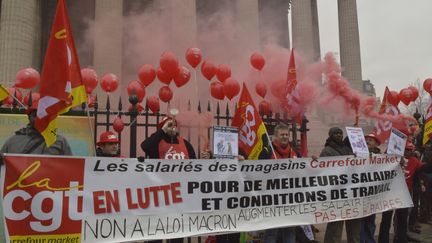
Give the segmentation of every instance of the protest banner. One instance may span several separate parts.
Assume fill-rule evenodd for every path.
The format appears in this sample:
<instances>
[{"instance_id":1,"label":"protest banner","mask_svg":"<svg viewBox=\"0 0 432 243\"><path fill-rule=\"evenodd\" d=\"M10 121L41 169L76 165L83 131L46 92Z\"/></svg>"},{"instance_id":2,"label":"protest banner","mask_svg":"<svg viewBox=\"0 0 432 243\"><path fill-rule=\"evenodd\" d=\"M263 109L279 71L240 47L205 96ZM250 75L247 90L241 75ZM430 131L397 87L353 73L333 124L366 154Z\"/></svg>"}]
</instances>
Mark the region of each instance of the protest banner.
<instances>
[{"instance_id":1,"label":"protest banner","mask_svg":"<svg viewBox=\"0 0 432 243\"><path fill-rule=\"evenodd\" d=\"M413 206L399 163L400 157L384 155L375 155L363 158L350 156L250 161L222 160L147 160L142 164L135 159L119 158L39 156L5 154L5 165L1 168L2 178L1 186L7 237L12 242L96 242L116 242L176 238L215 233L254 231L277 227L314 224L362 217L384 211Z\"/></svg>"}]
</instances>

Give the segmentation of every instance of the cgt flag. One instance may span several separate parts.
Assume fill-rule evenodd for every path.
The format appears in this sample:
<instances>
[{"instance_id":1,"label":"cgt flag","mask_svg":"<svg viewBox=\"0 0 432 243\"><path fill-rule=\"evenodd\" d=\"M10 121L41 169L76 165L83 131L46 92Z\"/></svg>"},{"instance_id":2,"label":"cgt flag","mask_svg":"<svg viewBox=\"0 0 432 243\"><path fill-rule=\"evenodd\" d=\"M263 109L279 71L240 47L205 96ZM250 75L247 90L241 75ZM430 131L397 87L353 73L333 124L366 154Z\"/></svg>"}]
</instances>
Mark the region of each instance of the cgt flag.
<instances>
[{"instance_id":1,"label":"cgt flag","mask_svg":"<svg viewBox=\"0 0 432 243\"><path fill-rule=\"evenodd\" d=\"M389 87L386 87L382 103L380 109L379 114L387 114L391 115L396 116L400 114L400 112L397 106L395 99L392 95L388 88ZM378 140L382 142L383 143L389 138L391 131L391 129L393 125L391 121L378 120L375 125L375 127L373 133L377 135Z\"/></svg>"},{"instance_id":2,"label":"cgt flag","mask_svg":"<svg viewBox=\"0 0 432 243\"><path fill-rule=\"evenodd\" d=\"M9 93L7 89L1 84L0 85L0 102L6 99L9 95Z\"/></svg>"},{"instance_id":3,"label":"cgt flag","mask_svg":"<svg viewBox=\"0 0 432 243\"><path fill-rule=\"evenodd\" d=\"M300 104L300 98L299 93L297 87L297 81L295 61L294 54L294 49L291 50L289 65L288 68L287 78L286 95L285 94L286 99L282 103L282 107L287 110L292 120L298 124L301 124L302 120L303 113L302 108Z\"/></svg>"},{"instance_id":4,"label":"cgt flag","mask_svg":"<svg viewBox=\"0 0 432 243\"><path fill-rule=\"evenodd\" d=\"M264 143L269 143L267 136L267 132L264 124L255 105L245 84L243 83L242 93L241 94L231 125L238 128L239 132L239 147L243 148L246 154L248 159L253 160L257 160L263 148Z\"/></svg>"},{"instance_id":5,"label":"cgt flag","mask_svg":"<svg viewBox=\"0 0 432 243\"><path fill-rule=\"evenodd\" d=\"M425 117L424 118L425 122L424 123L424 129L423 140L423 144L426 144L428 141L432 136L432 97L429 97L429 102L427 112Z\"/></svg>"},{"instance_id":6,"label":"cgt flag","mask_svg":"<svg viewBox=\"0 0 432 243\"><path fill-rule=\"evenodd\" d=\"M43 67L40 89L40 95L41 97L39 101L35 126L45 139L47 146L52 145L56 140L57 116L67 111L71 108L86 102L87 98L84 86L82 82L80 68L73 39L66 8L64 0L59 0L57 6L55 17L52 26L50 37Z\"/></svg>"}]
</instances>

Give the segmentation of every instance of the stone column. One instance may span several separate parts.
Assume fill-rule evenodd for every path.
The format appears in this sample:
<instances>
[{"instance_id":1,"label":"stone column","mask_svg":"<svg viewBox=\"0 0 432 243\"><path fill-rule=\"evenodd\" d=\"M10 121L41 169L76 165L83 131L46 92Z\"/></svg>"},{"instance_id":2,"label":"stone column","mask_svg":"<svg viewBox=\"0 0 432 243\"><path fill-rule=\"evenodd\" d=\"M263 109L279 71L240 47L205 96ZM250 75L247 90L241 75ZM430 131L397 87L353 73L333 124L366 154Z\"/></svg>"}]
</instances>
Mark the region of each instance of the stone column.
<instances>
[{"instance_id":1,"label":"stone column","mask_svg":"<svg viewBox=\"0 0 432 243\"><path fill-rule=\"evenodd\" d=\"M320 58L319 31L316 0L292 0L292 32L293 46L297 53L301 54L308 62L313 62Z\"/></svg>"},{"instance_id":2,"label":"stone column","mask_svg":"<svg viewBox=\"0 0 432 243\"><path fill-rule=\"evenodd\" d=\"M289 1L285 0L259 0L259 32L261 44L264 45L270 43L274 43L279 45L288 49L290 48L288 17L289 5Z\"/></svg>"},{"instance_id":3,"label":"stone column","mask_svg":"<svg viewBox=\"0 0 432 243\"><path fill-rule=\"evenodd\" d=\"M13 85L17 71L26 67L32 67L40 71L41 64L40 60L41 40L41 17L40 0L34 0L18 1L16 0L2 0L0 24L0 81L7 86Z\"/></svg>"},{"instance_id":4,"label":"stone column","mask_svg":"<svg viewBox=\"0 0 432 243\"><path fill-rule=\"evenodd\" d=\"M123 27L122 21L123 17L123 0L96 0L95 5L94 45L94 55L93 57L94 67L100 78L106 73L110 72L119 77L120 81L119 88L111 98L119 96L122 91L127 85L127 81L122 80L122 49ZM115 104L114 108L118 102L118 99L111 99L111 104ZM104 92L98 88L95 94L100 94ZM100 104L104 105L105 99L102 99ZM105 97L105 95L101 95L101 97Z\"/></svg>"},{"instance_id":5,"label":"stone column","mask_svg":"<svg viewBox=\"0 0 432 243\"><path fill-rule=\"evenodd\" d=\"M341 65L343 70L342 75L349 80L351 86L361 92L363 92L363 86L361 64L361 59L359 35L356 1L357 0L338 0L339 41L340 45L340 57Z\"/></svg>"}]
</instances>

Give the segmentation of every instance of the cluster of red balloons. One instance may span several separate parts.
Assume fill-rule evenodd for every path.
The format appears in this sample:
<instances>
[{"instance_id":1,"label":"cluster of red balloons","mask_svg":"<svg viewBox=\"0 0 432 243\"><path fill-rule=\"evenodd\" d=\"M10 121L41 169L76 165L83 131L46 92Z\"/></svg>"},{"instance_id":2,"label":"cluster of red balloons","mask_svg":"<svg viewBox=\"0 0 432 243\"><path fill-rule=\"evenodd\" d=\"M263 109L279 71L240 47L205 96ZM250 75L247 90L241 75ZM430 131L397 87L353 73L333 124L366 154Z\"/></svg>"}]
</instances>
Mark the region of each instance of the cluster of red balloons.
<instances>
[{"instance_id":1,"label":"cluster of red balloons","mask_svg":"<svg viewBox=\"0 0 432 243\"><path fill-rule=\"evenodd\" d=\"M404 88L400 91L398 95L394 94L391 96L396 97L398 97L399 100L406 105L408 105L412 102L413 102L418 98L419 94L418 89L413 86L409 86L408 88Z\"/></svg>"}]
</instances>

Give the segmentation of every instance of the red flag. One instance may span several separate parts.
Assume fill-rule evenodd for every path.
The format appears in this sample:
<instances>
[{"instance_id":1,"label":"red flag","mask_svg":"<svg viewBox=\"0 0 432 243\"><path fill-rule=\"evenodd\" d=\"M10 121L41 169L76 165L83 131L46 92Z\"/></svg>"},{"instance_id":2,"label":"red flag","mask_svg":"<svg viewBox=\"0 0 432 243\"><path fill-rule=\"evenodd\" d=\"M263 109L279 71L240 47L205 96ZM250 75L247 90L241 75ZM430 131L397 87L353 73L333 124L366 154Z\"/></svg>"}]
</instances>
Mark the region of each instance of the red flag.
<instances>
[{"instance_id":1,"label":"red flag","mask_svg":"<svg viewBox=\"0 0 432 243\"><path fill-rule=\"evenodd\" d=\"M71 30L64 0L59 0L57 6L55 17L53 22L47 50L45 56L45 60L42 71L40 90L40 96L35 127L41 133L48 147L55 142L57 125L56 119L59 114L66 112L72 107L84 103L87 99L84 86L81 79L80 66L78 60Z\"/></svg>"},{"instance_id":2,"label":"red flag","mask_svg":"<svg viewBox=\"0 0 432 243\"><path fill-rule=\"evenodd\" d=\"M244 150L247 155L248 159L257 160L263 148L263 143L271 143L268 141L267 132L264 124L245 84L243 82L243 87L242 91L231 125L239 128L239 147L244 149Z\"/></svg>"},{"instance_id":3,"label":"red flag","mask_svg":"<svg viewBox=\"0 0 432 243\"><path fill-rule=\"evenodd\" d=\"M295 61L294 54L294 49L291 50L289 65L288 68L286 88L286 93L285 98L287 99L282 102L282 107L287 110L292 120L298 124L301 124L303 113L302 108L300 104L300 100L299 93L297 87L297 81Z\"/></svg>"},{"instance_id":4,"label":"red flag","mask_svg":"<svg viewBox=\"0 0 432 243\"><path fill-rule=\"evenodd\" d=\"M396 116L400 114L400 112L397 106L395 99L392 95L388 88L389 87L386 87L382 103L380 109L379 114L387 114ZM391 121L378 120L375 125L374 132L373 132L381 143L383 143L389 138L391 131L391 129L393 125Z\"/></svg>"}]
</instances>

